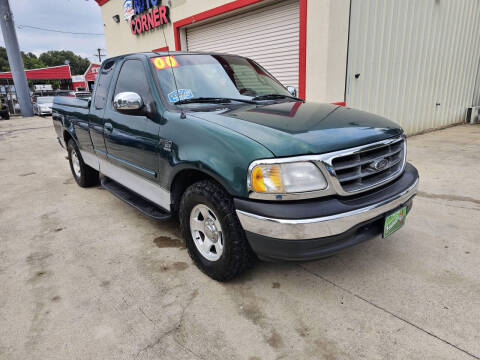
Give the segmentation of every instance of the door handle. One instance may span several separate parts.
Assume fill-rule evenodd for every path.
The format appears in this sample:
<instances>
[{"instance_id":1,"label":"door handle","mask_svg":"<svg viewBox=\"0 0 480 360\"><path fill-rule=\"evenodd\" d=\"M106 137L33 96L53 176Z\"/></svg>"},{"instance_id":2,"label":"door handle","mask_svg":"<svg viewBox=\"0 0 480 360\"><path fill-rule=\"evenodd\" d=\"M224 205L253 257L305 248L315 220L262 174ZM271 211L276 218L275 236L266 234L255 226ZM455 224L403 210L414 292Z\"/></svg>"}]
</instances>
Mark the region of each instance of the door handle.
<instances>
[{"instance_id":1,"label":"door handle","mask_svg":"<svg viewBox=\"0 0 480 360\"><path fill-rule=\"evenodd\" d=\"M105 123L104 126L105 131L109 132L109 133L113 132L113 125L110 123Z\"/></svg>"}]
</instances>

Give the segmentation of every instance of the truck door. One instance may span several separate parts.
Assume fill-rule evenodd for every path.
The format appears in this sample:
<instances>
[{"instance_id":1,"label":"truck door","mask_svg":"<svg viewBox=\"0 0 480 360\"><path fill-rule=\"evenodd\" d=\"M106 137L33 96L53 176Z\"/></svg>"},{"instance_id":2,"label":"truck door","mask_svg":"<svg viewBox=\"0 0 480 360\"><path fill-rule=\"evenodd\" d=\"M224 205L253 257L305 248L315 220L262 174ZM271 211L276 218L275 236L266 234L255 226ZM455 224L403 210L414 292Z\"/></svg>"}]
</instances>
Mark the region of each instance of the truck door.
<instances>
[{"instance_id":1,"label":"truck door","mask_svg":"<svg viewBox=\"0 0 480 360\"><path fill-rule=\"evenodd\" d=\"M106 148L104 138L104 114L111 82L113 77L115 65L115 61L111 60L104 63L97 76L94 92L92 98L92 103L90 107L89 124L89 131L96 155L100 158L106 159Z\"/></svg>"},{"instance_id":2,"label":"truck door","mask_svg":"<svg viewBox=\"0 0 480 360\"><path fill-rule=\"evenodd\" d=\"M107 101L104 117L105 121L104 128L105 141L108 155L108 160L112 165L121 167L153 181L157 176L159 159L158 154L158 148L160 124L145 116L125 114L116 111L113 106L113 101ZM146 68L142 60L130 59L123 62L113 92L112 100L118 94L124 92L134 92L141 96L144 103L149 103L154 99L147 78Z\"/></svg>"}]
</instances>

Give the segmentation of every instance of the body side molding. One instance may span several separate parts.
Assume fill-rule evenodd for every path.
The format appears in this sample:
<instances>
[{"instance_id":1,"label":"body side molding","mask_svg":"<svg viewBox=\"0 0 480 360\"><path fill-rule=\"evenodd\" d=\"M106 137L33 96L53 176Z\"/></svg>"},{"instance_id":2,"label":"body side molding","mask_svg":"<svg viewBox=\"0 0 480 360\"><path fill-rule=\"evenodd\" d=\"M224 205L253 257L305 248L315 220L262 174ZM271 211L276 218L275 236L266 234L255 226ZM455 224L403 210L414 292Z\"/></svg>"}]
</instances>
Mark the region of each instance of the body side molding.
<instances>
[{"instance_id":1,"label":"body side molding","mask_svg":"<svg viewBox=\"0 0 480 360\"><path fill-rule=\"evenodd\" d=\"M170 212L171 196L170 192L159 185L143 178L121 167L117 166L106 160L101 159L86 151L81 151L81 155L85 163L91 167L99 171L106 176L126 187L169 212Z\"/></svg>"}]
</instances>

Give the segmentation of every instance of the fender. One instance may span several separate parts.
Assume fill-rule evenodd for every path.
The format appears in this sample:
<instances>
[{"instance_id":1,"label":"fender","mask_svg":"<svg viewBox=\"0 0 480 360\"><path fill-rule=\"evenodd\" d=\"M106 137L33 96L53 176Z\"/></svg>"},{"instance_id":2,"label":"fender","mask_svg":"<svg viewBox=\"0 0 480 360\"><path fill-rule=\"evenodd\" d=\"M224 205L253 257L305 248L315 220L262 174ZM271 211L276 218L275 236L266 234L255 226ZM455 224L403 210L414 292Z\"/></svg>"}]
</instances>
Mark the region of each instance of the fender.
<instances>
[{"instance_id":1,"label":"fender","mask_svg":"<svg viewBox=\"0 0 480 360\"><path fill-rule=\"evenodd\" d=\"M75 129L72 122L68 120L66 116L62 116L63 140L64 139L66 145L67 141L67 136L75 141L76 145L79 146L78 138L76 134Z\"/></svg>"},{"instance_id":2,"label":"fender","mask_svg":"<svg viewBox=\"0 0 480 360\"><path fill-rule=\"evenodd\" d=\"M187 119L181 119L178 114L167 113L165 117L167 121L162 130L162 136L172 142L170 147L160 149L160 162L159 173L164 178L160 180L161 186L170 190L175 178L181 171L194 170L205 174L223 186L230 195L237 197L248 197L247 177L249 164L254 160L274 157L272 152L260 144L243 135L217 124L187 114Z\"/></svg>"},{"instance_id":3,"label":"fender","mask_svg":"<svg viewBox=\"0 0 480 360\"><path fill-rule=\"evenodd\" d=\"M182 172L183 173L190 171L194 171L205 175L205 176L213 179L223 187L224 187L227 192L231 194L235 194L238 190L232 187L230 182L225 181L225 174L221 175L218 171L210 167L207 167L202 164L195 162L185 162L174 167L169 180L168 185L168 190L171 191L174 184L177 180L179 175L180 177Z\"/></svg>"}]
</instances>

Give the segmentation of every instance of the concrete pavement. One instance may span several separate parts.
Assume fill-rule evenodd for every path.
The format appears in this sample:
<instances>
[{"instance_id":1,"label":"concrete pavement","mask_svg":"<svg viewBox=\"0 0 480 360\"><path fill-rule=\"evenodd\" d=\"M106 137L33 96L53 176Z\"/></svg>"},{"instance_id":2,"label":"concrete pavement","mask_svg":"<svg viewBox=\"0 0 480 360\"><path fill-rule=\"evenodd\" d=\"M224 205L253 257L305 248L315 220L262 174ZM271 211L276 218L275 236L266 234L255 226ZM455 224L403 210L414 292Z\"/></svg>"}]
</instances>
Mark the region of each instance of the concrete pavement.
<instances>
[{"instance_id":1,"label":"concrete pavement","mask_svg":"<svg viewBox=\"0 0 480 360\"><path fill-rule=\"evenodd\" d=\"M181 242L176 222L155 223L101 188L82 189L75 184L63 151L56 142L51 118L0 120L0 359L340 359L480 359L480 353L480 139L480 126L458 126L408 139L408 159L419 169L421 177L420 190L404 228L387 239L377 238L325 260L306 263L262 263L235 281L225 284L218 283L203 275L191 262Z\"/></svg>"}]
</instances>

